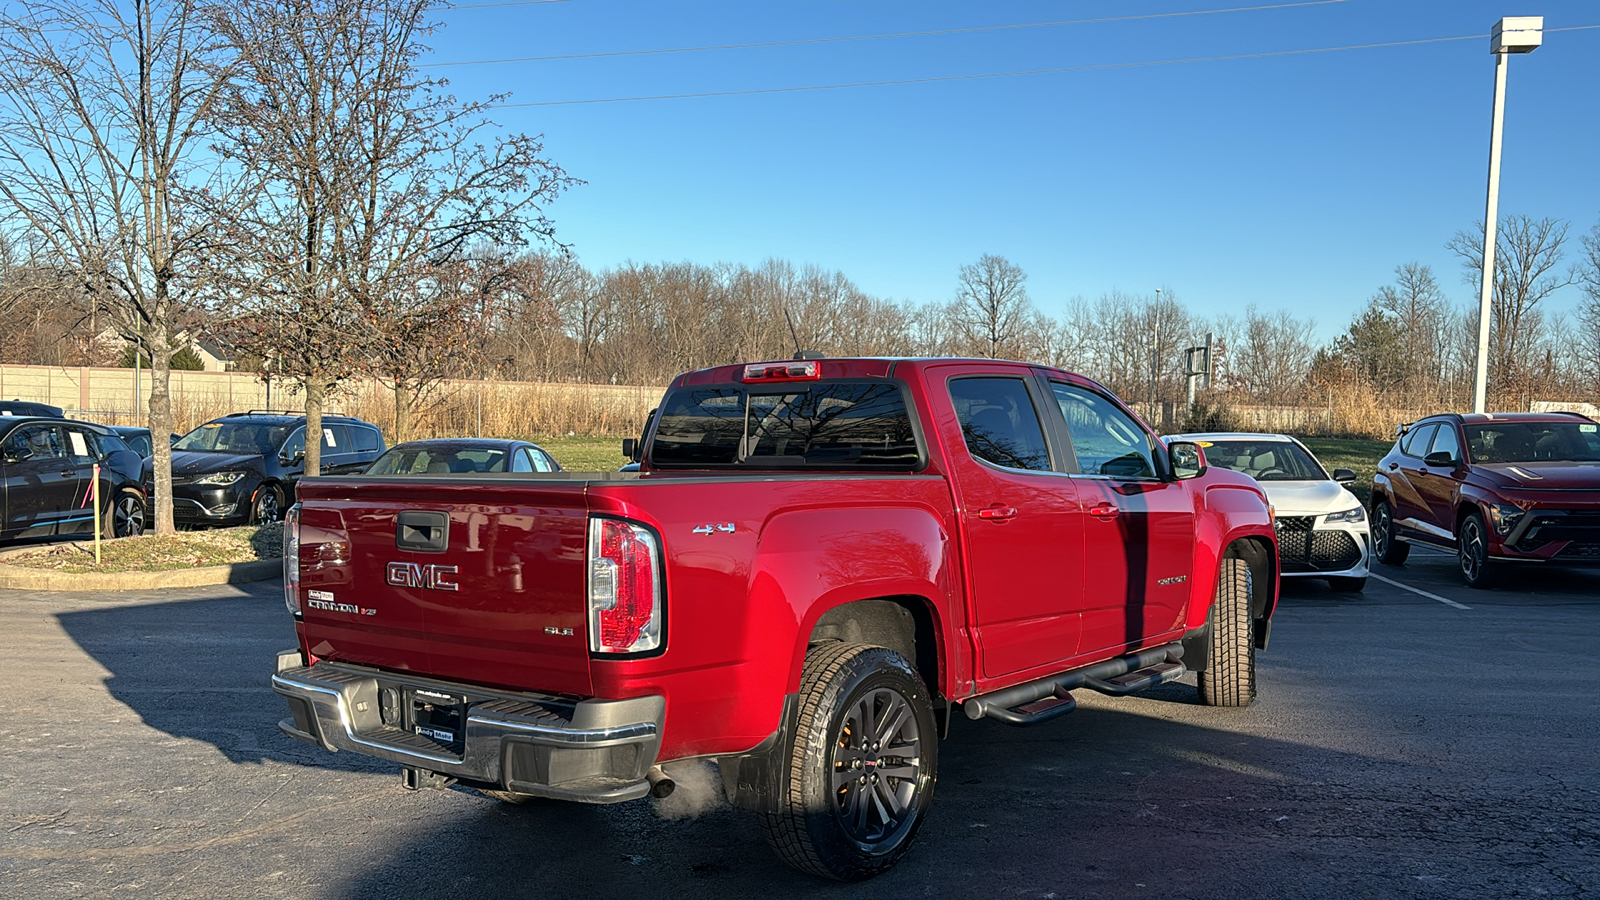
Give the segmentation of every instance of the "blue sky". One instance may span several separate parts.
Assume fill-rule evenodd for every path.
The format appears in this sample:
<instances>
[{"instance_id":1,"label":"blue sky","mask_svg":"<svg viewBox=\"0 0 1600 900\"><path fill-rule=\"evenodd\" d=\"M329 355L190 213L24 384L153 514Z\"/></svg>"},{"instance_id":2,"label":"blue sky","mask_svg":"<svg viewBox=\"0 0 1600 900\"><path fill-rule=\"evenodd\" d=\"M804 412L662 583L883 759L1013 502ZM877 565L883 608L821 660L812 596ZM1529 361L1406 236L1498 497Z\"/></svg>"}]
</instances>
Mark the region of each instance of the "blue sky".
<instances>
[{"instance_id":1,"label":"blue sky","mask_svg":"<svg viewBox=\"0 0 1600 900\"><path fill-rule=\"evenodd\" d=\"M549 156L585 182L548 208L560 237L590 268L663 261L758 263L769 256L841 270L874 296L925 302L951 299L959 266L989 252L1005 256L1026 270L1035 305L1054 314L1073 297L1171 289L1198 315L1283 309L1317 320L1319 337L1332 338L1402 262L1431 264L1454 302L1476 301L1445 241L1483 216L1493 72L1486 33L1504 15L1544 15L1544 47L1510 61L1501 212L1570 220L1573 246L1600 218L1600 29L1554 31L1600 23L1600 4L1590 0L1348 0L1311 4L1280 0L992 0L986 3L924 2L559 0L445 10L427 67L463 99L510 91L509 104L758 90L1071 68L1079 71L864 87L622 102L505 106L494 114L510 130L544 134ZM462 62L974 28L1133 16L1119 21L756 48L471 65ZM1473 36L1485 37L1377 48L1165 64L1171 61ZM1163 14L1276 5L1280 8L1176 16ZM1551 300L1559 310L1579 300L1570 288Z\"/></svg>"}]
</instances>

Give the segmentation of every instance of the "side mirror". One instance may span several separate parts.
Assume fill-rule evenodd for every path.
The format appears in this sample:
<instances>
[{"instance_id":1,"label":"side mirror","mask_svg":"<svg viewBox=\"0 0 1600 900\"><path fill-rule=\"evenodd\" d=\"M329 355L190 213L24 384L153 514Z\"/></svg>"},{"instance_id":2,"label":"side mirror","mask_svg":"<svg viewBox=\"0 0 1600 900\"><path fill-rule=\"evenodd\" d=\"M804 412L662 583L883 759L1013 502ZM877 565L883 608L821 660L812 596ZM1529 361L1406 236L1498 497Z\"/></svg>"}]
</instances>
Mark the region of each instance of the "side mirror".
<instances>
[{"instance_id":1,"label":"side mirror","mask_svg":"<svg viewBox=\"0 0 1600 900\"><path fill-rule=\"evenodd\" d=\"M302 450L295 452L292 456L288 454L280 454L280 462L285 465L291 466L303 463L306 453Z\"/></svg>"},{"instance_id":2,"label":"side mirror","mask_svg":"<svg viewBox=\"0 0 1600 900\"><path fill-rule=\"evenodd\" d=\"M1357 473L1352 469L1340 467L1333 470L1332 475L1333 480L1338 483L1343 484L1354 483L1357 479Z\"/></svg>"},{"instance_id":3,"label":"side mirror","mask_svg":"<svg viewBox=\"0 0 1600 900\"><path fill-rule=\"evenodd\" d=\"M1196 443L1179 441L1169 445L1168 450L1171 470L1175 479L1180 480L1192 479L1204 473L1207 467L1202 449Z\"/></svg>"},{"instance_id":4,"label":"side mirror","mask_svg":"<svg viewBox=\"0 0 1600 900\"><path fill-rule=\"evenodd\" d=\"M1458 464L1453 454L1447 451L1439 451L1427 455L1424 459L1425 464L1432 467L1455 468Z\"/></svg>"},{"instance_id":5,"label":"side mirror","mask_svg":"<svg viewBox=\"0 0 1600 900\"><path fill-rule=\"evenodd\" d=\"M624 458L631 460L637 460L638 442L636 438L626 438L622 440L621 452Z\"/></svg>"}]
</instances>

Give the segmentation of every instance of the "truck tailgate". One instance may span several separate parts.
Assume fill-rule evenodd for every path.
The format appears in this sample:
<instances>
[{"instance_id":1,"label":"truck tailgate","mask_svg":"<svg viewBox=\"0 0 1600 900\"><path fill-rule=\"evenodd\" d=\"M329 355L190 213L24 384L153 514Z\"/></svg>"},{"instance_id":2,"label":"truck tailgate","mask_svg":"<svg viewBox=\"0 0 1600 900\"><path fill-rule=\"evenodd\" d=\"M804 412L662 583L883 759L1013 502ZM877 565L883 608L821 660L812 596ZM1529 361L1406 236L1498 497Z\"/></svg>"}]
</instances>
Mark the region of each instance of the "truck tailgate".
<instances>
[{"instance_id":1,"label":"truck tailgate","mask_svg":"<svg viewBox=\"0 0 1600 900\"><path fill-rule=\"evenodd\" d=\"M586 622L587 484L580 480L537 480L481 476L469 479L308 480L301 482L303 634L306 649L318 658L415 672L443 680L585 696L591 693ZM344 565L328 565L316 544L338 539L340 532L348 545Z\"/></svg>"}]
</instances>

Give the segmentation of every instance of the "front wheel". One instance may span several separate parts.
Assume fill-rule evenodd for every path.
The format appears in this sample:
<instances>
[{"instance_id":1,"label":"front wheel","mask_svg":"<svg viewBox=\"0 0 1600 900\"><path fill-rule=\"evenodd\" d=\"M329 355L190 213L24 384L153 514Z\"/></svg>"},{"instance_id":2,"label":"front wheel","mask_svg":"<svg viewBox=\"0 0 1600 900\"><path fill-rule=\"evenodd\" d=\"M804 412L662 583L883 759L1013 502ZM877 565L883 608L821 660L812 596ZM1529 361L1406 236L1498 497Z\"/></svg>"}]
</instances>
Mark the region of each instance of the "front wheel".
<instances>
[{"instance_id":1,"label":"front wheel","mask_svg":"<svg viewBox=\"0 0 1600 900\"><path fill-rule=\"evenodd\" d=\"M907 852L931 801L937 766L937 737L929 694L916 671L903 657L889 649L861 644L829 642L811 649L805 660L797 724L786 767L762 802L762 826L768 842L785 862L802 871L843 881L864 880L888 870Z\"/></svg>"},{"instance_id":2,"label":"front wheel","mask_svg":"<svg viewBox=\"0 0 1600 900\"><path fill-rule=\"evenodd\" d=\"M1245 707L1256 699L1254 621L1251 608L1253 576L1244 559L1227 558L1222 561L1214 600L1208 619L1209 643L1206 668L1196 674L1200 701L1207 706Z\"/></svg>"},{"instance_id":3,"label":"front wheel","mask_svg":"<svg viewBox=\"0 0 1600 900\"><path fill-rule=\"evenodd\" d=\"M106 513L103 529L105 536L117 538L137 536L142 535L145 529L146 517L146 509L144 499L131 490L126 490L117 495Z\"/></svg>"},{"instance_id":4,"label":"front wheel","mask_svg":"<svg viewBox=\"0 0 1600 900\"><path fill-rule=\"evenodd\" d=\"M1458 561L1463 579L1468 586L1475 588L1487 588L1493 585L1494 569L1489 559L1487 531L1482 518L1476 512L1468 514L1463 520L1457 533Z\"/></svg>"},{"instance_id":5,"label":"front wheel","mask_svg":"<svg viewBox=\"0 0 1600 900\"><path fill-rule=\"evenodd\" d=\"M1380 562L1390 565L1400 565L1405 562L1409 554L1410 545L1395 538L1395 527L1389 502L1380 499L1375 502L1372 509L1370 528L1374 554Z\"/></svg>"},{"instance_id":6,"label":"front wheel","mask_svg":"<svg viewBox=\"0 0 1600 900\"><path fill-rule=\"evenodd\" d=\"M259 524L267 524L281 521L283 514L284 495L280 487L274 485L265 485L258 489L252 505L252 522Z\"/></svg>"}]
</instances>

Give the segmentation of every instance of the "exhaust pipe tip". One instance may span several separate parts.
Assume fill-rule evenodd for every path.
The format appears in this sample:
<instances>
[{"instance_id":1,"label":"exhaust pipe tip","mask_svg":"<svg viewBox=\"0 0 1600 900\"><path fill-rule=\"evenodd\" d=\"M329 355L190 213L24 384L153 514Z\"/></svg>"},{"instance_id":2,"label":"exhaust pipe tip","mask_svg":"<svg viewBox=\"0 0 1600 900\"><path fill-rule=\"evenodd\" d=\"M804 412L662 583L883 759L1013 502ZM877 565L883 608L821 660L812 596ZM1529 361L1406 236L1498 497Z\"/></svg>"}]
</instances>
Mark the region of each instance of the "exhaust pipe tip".
<instances>
[{"instance_id":1,"label":"exhaust pipe tip","mask_svg":"<svg viewBox=\"0 0 1600 900\"><path fill-rule=\"evenodd\" d=\"M676 782L662 771L660 767L653 767L647 774L647 780L650 786L649 796L656 799L662 799L671 795L676 787Z\"/></svg>"}]
</instances>

